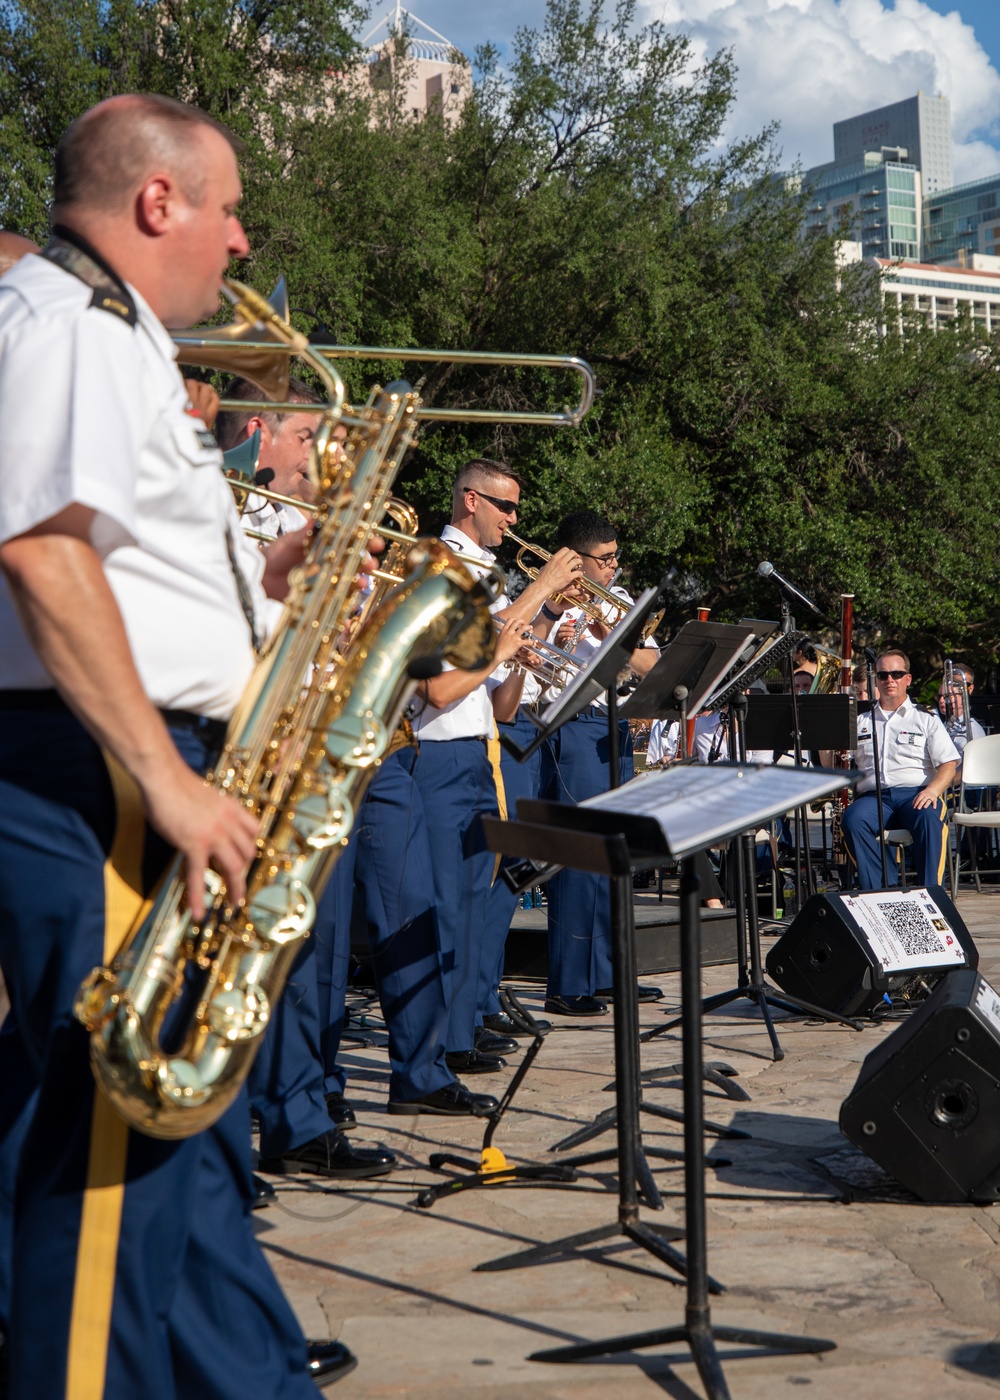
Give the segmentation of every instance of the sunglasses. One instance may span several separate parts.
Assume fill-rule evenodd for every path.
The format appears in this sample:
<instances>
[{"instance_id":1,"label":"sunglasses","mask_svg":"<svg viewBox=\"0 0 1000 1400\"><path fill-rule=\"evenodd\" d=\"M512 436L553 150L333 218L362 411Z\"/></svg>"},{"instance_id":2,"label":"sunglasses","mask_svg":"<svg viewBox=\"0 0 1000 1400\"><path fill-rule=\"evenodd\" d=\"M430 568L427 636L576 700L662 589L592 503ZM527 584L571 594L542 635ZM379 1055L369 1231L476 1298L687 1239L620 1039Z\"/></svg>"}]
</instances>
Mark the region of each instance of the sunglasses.
<instances>
[{"instance_id":1,"label":"sunglasses","mask_svg":"<svg viewBox=\"0 0 1000 1400\"><path fill-rule=\"evenodd\" d=\"M907 671L899 670L879 670L875 673L878 679L884 681L890 678L897 681L902 679L909 674Z\"/></svg>"},{"instance_id":2,"label":"sunglasses","mask_svg":"<svg viewBox=\"0 0 1000 1400\"><path fill-rule=\"evenodd\" d=\"M516 515L519 507L518 502L502 498L498 498L483 492L470 488L474 490L477 495L486 500L502 513L507 514Z\"/></svg>"}]
</instances>

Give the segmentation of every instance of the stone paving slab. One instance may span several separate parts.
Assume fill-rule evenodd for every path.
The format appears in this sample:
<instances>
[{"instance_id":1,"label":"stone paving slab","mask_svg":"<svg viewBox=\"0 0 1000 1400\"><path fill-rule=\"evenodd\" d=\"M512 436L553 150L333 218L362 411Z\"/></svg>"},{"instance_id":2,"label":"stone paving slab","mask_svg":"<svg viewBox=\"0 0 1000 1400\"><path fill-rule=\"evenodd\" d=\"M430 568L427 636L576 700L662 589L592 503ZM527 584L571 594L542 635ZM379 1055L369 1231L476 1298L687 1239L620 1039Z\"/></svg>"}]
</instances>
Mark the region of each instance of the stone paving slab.
<instances>
[{"instance_id":1,"label":"stone paving slab","mask_svg":"<svg viewBox=\"0 0 1000 1400\"><path fill-rule=\"evenodd\" d=\"M462 1119L388 1117L384 1112L388 1069L376 1015L369 1028L377 1046L348 1049L349 1095L360 1111L356 1142L383 1142L399 1154L400 1168L387 1177L342 1188L309 1177L277 1178L279 1202L256 1217L260 1238L309 1335L340 1337L359 1354L359 1369L326 1393L340 1400L607 1400L700 1397L704 1392L685 1347L677 1345L566 1366L528 1361L535 1349L676 1325L683 1320L684 1288L678 1274L621 1238L531 1268L480 1274L474 1266L519 1248L614 1222L617 1203L613 1161L568 1187L506 1186L457 1194L424 1211L413 1203L420 1188L443 1178L427 1168L429 1153L450 1149L478 1158L482 1126ZM786 1059L775 1064L757 1009L741 1000L706 1020L705 1057L730 1062L752 1099L741 1103L706 1085L706 1116L752 1134L748 1140L708 1140L710 1160L729 1162L708 1171L709 1268L728 1290L711 1304L715 1323L830 1338L838 1348L822 1356L766 1354L728 1343L719 1348L733 1400L807 1394L814 1400L936 1400L1000 1395L1000 1212L996 1208L925 1205L914 1200L840 1136L836 1116L864 1058L894 1027L869 1025L863 1032L775 1016ZM497 1143L513 1160L550 1160L550 1145L609 1106L613 1059L611 1017L587 1023L558 1021L497 1135ZM1000 985L1000 891L961 895L959 907L979 945L983 973ZM673 1163L652 1161L666 1209L641 1211L648 1223L680 1224L683 1216L682 1169ZM680 1040L673 1032L643 1046L643 1069L680 1061ZM640 1007L644 1027L659 1024L677 1006L678 978L663 976L664 1002ZM671 1073L643 1084L647 1100L679 1109L680 1080ZM646 1144L679 1150L679 1128L644 1114ZM706 993L731 985L733 967L705 968ZM472 1087L501 1094L506 1079L479 1076ZM541 1011L541 989L523 987L526 1004ZM615 1147L610 1132L592 1145Z\"/></svg>"}]
</instances>

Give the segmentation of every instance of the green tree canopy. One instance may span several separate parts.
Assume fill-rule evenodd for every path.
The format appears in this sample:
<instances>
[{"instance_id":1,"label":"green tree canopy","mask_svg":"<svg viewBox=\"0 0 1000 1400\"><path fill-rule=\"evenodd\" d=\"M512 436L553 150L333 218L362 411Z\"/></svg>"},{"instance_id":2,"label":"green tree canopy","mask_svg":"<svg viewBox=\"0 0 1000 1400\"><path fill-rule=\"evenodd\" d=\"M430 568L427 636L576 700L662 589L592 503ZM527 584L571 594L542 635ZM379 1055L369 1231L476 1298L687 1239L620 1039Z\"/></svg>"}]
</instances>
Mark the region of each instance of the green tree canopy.
<instances>
[{"instance_id":1,"label":"green tree canopy","mask_svg":"<svg viewBox=\"0 0 1000 1400\"><path fill-rule=\"evenodd\" d=\"M201 104L246 139L244 218L253 248L248 279L265 292L285 273L300 325L346 343L581 354L597 369L600 400L580 430L428 428L400 483L432 528L441 522L454 469L470 453L504 456L529 479L519 533L547 545L562 513L585 505L609 514L625 547L626 574L637 587L678 565L669 620L682 622L700 600L719 618L774 614L776 599L755 570L768 557L838 616L840 592L854 592L865 639L902 641L929 668L945 654L996 661L1000 637L993 597L998 534L1000 387L993 348L970 323L933 333L918 323L883 327L877 281L867 267L838 268L835 239L801 235L801 200L773 175L771 131L727 144L722 139L736 84L734 56L725 52L698 63L686 38L658 24L637 25L633 0L604 15L601 0L550 0L543 26L517 32L506 64L491 47L478 51L472 94L458 112L434 108L417 120L403 108L403 58L384 87L365 82L350 35L358 17L346 0L101 0L0 0L0 135L8 178L1 208L5 225L30 233L42 230L53 143L72 116L112 91L159 90ZM355 395L374 373L422 378L424 396L435 404L560 406L573 392L566 377L395 363L350 368Z\"/></svg>"}]
</instances>

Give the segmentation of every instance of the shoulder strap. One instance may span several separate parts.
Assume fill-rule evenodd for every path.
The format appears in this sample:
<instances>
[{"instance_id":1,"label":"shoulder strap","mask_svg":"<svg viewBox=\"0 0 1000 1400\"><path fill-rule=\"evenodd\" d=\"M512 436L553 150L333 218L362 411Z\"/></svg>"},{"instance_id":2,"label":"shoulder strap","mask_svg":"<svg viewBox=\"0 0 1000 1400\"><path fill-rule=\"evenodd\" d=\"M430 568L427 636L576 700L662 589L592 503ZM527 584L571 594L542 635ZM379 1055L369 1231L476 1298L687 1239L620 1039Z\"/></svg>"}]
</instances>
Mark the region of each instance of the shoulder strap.
<instances>
[{"instance_id":1,"label":"shoulder strap","mask_svg":"<svg viewBox=\"0 0 1000 1400\"><path fill-rule=\"evenodd\" d=\"M57 265L92 289L93 293L90 305L115 315L134 328L138 323L138 314L134 300L120 278L95 250L76 232L58 224L40 256Z\"/></svg>"}]
</instances>

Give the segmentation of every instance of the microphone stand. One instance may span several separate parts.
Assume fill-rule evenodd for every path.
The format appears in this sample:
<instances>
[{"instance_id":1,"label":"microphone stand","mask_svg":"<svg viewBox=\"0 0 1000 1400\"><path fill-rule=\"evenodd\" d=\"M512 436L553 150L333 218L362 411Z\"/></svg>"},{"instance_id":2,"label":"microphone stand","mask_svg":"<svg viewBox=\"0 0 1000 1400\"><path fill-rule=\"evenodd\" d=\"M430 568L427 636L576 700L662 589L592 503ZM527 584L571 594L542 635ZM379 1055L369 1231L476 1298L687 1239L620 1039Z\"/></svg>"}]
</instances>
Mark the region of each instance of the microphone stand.
<instances>
[{"instance_id":1,"label":"microphone stand","mask_svg":"<svg viewBox=\"0 0 1000 1400\"><path fill-rule=\"evenodd\" d=\"M805 871L805 893L808 898L816 892L809 837L807 810L799 807L795 817L796 839L795 882L796 912L803 906L802 871L804 865ZM790 653L786 663L791 699L793 726L793 753L796 766L802 766L801 734L799 716L798 696L794 685L794 662ZM789 602L782 590L781 603L781 626L784 634L795 630L795 619L791 616Z\"/></svg>"},{"instance_id":2,"label":"microphone stand","mask_svg":"<svg viewBox=\"0 0 1000 1400\"><path fill-rule=\"evenodd\" d=\"M883 798L879 744L877 733L876 710L878 700L874 674L876 655L873 649L865 647L867 691L871 707L872 740L876 797L878 809L878 836L883 889L888 887L888 872L885 827L882 802Z\"/></svg>"}]
</instances>

